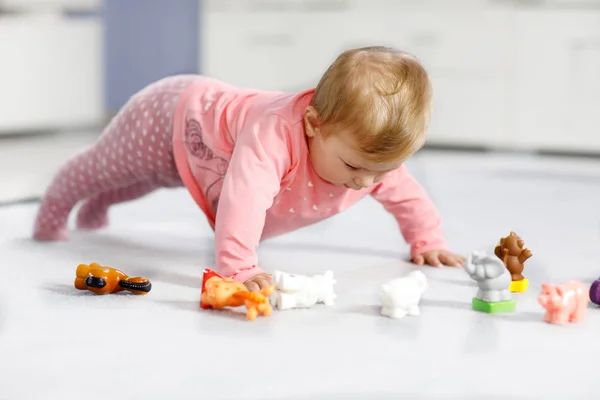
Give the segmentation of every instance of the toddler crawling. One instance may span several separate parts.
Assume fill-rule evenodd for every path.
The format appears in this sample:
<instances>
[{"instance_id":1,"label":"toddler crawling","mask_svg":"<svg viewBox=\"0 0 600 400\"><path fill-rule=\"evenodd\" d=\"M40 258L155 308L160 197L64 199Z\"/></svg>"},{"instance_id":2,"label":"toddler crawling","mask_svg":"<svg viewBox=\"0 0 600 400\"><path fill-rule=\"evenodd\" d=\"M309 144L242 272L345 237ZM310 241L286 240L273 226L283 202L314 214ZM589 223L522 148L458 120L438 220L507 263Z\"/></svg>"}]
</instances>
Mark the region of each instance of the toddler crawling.
<instances>
[{"instance_id":1,"label":"toddler crawling","mask_svg":"<svg viewBox=\"0 0 600 400\"><path fill-rule=\"evenodd\" d=\"M216 269L222 275L244 283L252 291L271 284L271 277L258 267L256 250L261 240L292 231L340 213L368 195L374 196L396 219L404 237L411 247L411 260L417 264L461 266L465 259L448 250L442 229L440 215L423 189L407 171L404 162L424 145L430 113L432 91L428 75L417 59L403 52L385 47L366 47L343 52L326 71L316 88L290 93L239 88L211 78L194 75L169 77L152 84L132 97L114 118L94 145L76 155L61 168L43 197L34 227L34 239L47 241L68 239L67 223L70 212L79 201L84 200L77 213L77 228L98 229L108 225L108 210L111 205L139 198L159 188L185 186L215 231Z\"/></svg>"}]
</instances>

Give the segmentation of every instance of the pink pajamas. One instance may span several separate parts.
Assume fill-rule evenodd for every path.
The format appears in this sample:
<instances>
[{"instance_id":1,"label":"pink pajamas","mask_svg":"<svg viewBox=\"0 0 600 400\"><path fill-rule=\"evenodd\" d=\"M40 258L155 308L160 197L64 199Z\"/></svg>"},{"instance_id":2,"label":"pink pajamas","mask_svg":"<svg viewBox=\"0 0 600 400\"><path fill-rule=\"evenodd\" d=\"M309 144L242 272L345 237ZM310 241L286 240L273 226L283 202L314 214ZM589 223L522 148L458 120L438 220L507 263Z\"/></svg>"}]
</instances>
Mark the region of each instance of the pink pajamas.
<instances>
[{"instance_id":1,"label":"pink pajamas","mask_svg":"<svg viewBox=\"0 0 600 400\"><path fill-rule=\"evenodd\" d=\"M380 182L362 190L355 191L323 181L312 168L303 121L304 111L311 101L315 89L292 93L274 92L238 88L214 79L198 76L178 76L161 80L136 94L111 122L96 144L72 158L59 172L43 198L35 225L34 237L40 240L57 240L67 238L67 220L72 209L81 200L85 201L78 212L77 227L85 229L101 228L108 223L107 214L111 205L136 199L159 188L185 186L215 231L215 250L216 268L221 275L243 282L263 271L258 267L257 248L260 241L296 230L342 212L367 196L373 196L395 217L413 256L429 250L447 249L438 212L426 193L404 166L390 173Z\"/></svg>"},{"instance_id":2,"label":"pink pajamas","mask_svg":"<svg viewBox=\"0 0 600 400\"><path fill-rule=\"evenodd\" d=\"M61 168L43 197L39 212L35 223L34 237L39 240L55 240L67 238L67 223L70 212L79 201L85 200L77 214L77 227L81 229L96 229L107 225L108 209L111 205L139 198L161 187L172 187L183 186L172 155L172 114L178 95L197 78L184 76L159 81L135 95L113 119L95 144L76 155Z\"/></svg>"}]
</instances>

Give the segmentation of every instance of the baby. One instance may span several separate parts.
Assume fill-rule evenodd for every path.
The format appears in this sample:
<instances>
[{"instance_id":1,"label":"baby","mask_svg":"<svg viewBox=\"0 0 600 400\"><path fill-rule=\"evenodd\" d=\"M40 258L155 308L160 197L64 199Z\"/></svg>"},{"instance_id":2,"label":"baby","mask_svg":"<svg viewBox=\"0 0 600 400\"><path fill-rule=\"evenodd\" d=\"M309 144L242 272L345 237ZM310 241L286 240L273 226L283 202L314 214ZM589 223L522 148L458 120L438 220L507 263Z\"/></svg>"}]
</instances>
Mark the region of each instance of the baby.
<instances>
[{"instance_id":1,"label":"baby","mask_svg":"<svg viewBox=\"0 0 600 400\"><path fill-rule=\"evenodd\" d=\"M316 88L290 93L238 88L211 78L193 75L169 77L153 84L134 95L113 119L95 144L75 156L61 168L43 197L34 228L34 238L43 241L68 239L67 224L69 214L79 201L84 201L77 213L77 228L98 229L108 225L108 210L111 205L137 199L157 189L185 186L208 220L215 233L216 268L221 275L242 282L252 291L271 284L271 276L259 268L256 251L260 241L295 230L342 212L368 195L374 196L395 218L406 241L411 247L411 260L417 264L461 266L465 259L448 250L442 229L440 215L424 190L408 172L403 163L424 145L430 114L432 90L427 73L417 60L404 52L384 47L366 47L343 52L326 71Z\"/></svg>"}]
</instances>

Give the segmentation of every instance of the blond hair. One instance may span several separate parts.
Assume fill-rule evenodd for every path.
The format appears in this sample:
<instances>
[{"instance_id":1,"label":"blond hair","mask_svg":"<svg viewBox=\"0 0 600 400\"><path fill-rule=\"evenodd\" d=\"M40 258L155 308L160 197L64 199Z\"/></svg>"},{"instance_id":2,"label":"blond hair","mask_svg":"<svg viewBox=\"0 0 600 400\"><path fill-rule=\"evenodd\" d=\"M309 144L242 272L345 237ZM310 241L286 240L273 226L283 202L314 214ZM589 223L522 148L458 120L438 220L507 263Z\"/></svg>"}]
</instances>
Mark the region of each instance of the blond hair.
<instances>
[{"instance_id":1,"label":"blond hair","mask_svg":"<svg viewBox=\"0 0 600 400\"><path fill-rule=\"evenodd\" d=\"M355 138L359 150L369 159L376 162L383 162L408 158L424 145L426 132L430 116L432 89L428 74L416 58L399 50L380 46L348 50L339 55L326 71L318 84L311 104L319 115L319 123L332 124L341 128L350 128Z\"/></svg>"}]
</instances>

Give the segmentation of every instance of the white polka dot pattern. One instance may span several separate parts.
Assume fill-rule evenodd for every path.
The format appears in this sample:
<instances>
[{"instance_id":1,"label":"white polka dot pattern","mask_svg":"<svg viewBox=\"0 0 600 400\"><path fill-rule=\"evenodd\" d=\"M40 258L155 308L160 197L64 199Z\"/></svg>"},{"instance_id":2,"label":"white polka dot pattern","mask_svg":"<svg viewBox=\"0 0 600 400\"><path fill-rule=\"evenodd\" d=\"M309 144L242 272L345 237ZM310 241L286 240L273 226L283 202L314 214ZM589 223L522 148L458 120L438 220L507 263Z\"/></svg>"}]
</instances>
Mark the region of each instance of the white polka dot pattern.
<instances>
[{"instance_id":1,"label":"white polka dot pattern","mask_svg":"<svg viewBox=\"0 0 600 400\"><path fill-rule=\"evenodd\" d=\"M60 240L68 238L66 227L69 215L78 202L85 200L77 214L77 227L81 229L96 229L108 225L108 210L111 205L139 198L161 187L175 187L183 185L174 162L172 151L172 126L171 119L172 111L178 97L188 85L194 81L195 77L190 75L166 78L151 85L134 95L108 125L96 143L73 157L61 168L43 197L34 228L34 238L41 240Z\"/></svg>"}]
</instances>

